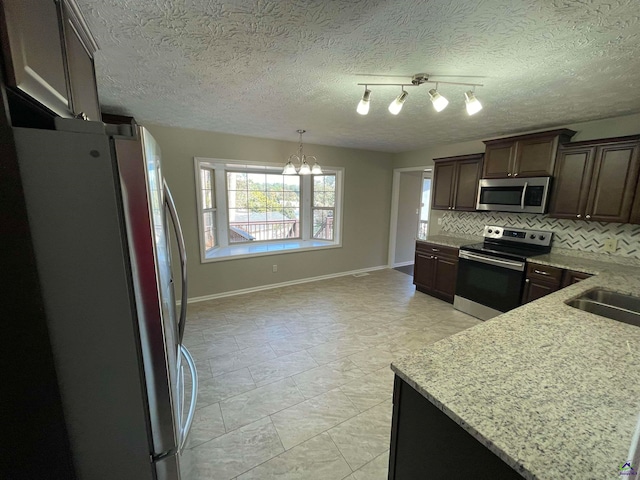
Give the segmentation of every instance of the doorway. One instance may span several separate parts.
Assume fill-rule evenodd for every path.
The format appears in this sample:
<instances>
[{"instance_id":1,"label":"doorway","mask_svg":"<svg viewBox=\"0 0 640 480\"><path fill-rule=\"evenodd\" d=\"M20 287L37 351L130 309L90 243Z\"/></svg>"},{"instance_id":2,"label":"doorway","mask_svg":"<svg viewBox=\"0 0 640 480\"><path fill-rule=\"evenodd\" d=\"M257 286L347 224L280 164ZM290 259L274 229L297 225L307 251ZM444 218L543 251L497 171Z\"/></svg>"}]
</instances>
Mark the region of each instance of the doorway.
<instances>
[{"instance_id":1,"label":"doorway","mask_svg":"<svg viewBox=\"0 0 640 480\"><path fill-rule=\"evenodd\" d=\"M419 238L426 238L428 227L430 207L431 177L432 171L431 167L417 167L394 169L393 179L388 261L389 266L393 268L414 265L415 241Z\"/></svg>"}]
</instances>

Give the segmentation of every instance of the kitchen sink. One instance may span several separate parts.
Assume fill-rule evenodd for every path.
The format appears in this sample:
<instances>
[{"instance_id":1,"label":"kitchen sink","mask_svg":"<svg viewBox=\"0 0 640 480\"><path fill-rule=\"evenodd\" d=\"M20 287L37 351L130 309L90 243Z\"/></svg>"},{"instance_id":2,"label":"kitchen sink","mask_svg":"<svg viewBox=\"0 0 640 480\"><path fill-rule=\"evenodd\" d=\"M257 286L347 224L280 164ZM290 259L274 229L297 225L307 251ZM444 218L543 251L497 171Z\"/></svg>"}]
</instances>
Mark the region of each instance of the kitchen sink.
<instances>
[{"instance_id":1,"label":"kitchen sink","mask_svg":"<svg viewBox=\"0 0 640 480\"><path fill-rule=\"evenodd\" d=\"M572 300L565 302L570 306L591 313L625 323L637 326L640 326L640 298L603 289L594 289Z\"/></svg>"}]
</instances>

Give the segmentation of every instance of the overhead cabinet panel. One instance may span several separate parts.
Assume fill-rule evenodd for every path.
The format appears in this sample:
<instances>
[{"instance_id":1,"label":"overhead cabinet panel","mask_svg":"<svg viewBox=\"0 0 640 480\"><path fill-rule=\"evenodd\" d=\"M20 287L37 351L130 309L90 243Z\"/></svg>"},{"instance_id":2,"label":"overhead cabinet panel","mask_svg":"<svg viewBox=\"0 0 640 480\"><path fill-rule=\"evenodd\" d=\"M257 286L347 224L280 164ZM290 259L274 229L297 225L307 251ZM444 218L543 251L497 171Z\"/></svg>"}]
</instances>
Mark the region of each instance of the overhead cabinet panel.
<instances>
[{"instance_id":1,"label":"overhead cabinet panel","mask_svg":"<svg viewBox=\"0 0 640 480\"><path fill-rule=\"evenodd\" d=\"M456 194L453 204L455 210L475 210L476 208L478 187L482 168L481 165L481 157L470 160L458 162L458 172L456 180L456 186L455 190Z\"/></svg>"},{"instance_id":2,"label":"overhead cabinet panel","mask_svg":"<svg viewBox=\"0 0 640 480\"><path fill-rule=\"evenodd\" d=\"M432 208L444 210L472 211L476 210L477 193L482 166L483 154L473 154L461 156L434 159L434 169L432 201Z\"/></svg>"},{"instance_id":3,"label":"overhead cabinet panel","mask_svg":"<svg viewBox=\"0 0 640 480\"><path fill-rule=\"evenodd\" d=\"M552 195L549 215L559 218L581 219L584 214L591 180L595 148L586 147L572 148L560 151L557 161Z\"/></svg>"},{"instance_id":4,"label":"overhead cabinet panel","mask_svg":"<svg viewBox=\"0 0 640 480\"><path fill-rule=\"evenodd\" d=\"M88 35L82 28L81 23L69 4L65 3L63 10L64 27L64 34L67 56L72 103L74 114L78 115L85 114L88 120L101 121L94 67L93 54L94 50Z\"/></svg>"},{"instance_id":5,"label":"overhead cabinet panel","mask_svg":"<svg viewBox=\"0 0 640 480\"><path fill-rule=\"evenodd\" d=\"M60 5L52 0L2 0L6 37L3 41L3 50L9 86L15 87L62 116L70 116L71 108L65 69L64 54L60 29Z\"/></svg>"},{"instance_id":6,"label":"overhead cabinet panel","mask_svg":"<svg viewBox=\"0 0 640 480\"><path fill-rule=\"evenodd\" d=\"M636 183L638 175L638 149L636 145L619 145L617 146L605 146L599 149L596 158L593 178L586 210L587 214L591 216L591 220L610 222L628 222Z\"/></svg>"},{"instance_id":7,"label":"overhead cabinet panel","mask_svg":"<svg viewBox=\"0 0 640 480\"><path fill-rule=\"evenodd\" d=\"M437 209L451 209L453 197L455 174L456 165L455 162L436 162L434 168L434 184L433 191L432 208Z\"/></svg>"},{"instance_id":8,"label":"overhead cabinet panel","mask_svg":"<svg viewBox=\"0 0 640 480\"><path fill-rule=\"evenodd\" d=\"M482 178L538 177L543 176L552 176L558 145L567 142L576 132L566 129L559 129L550 131L485 141L486 147Z\"/></svg>"},{"instance_id":9,"label":"overhead cabinet panel","mask_svg":"<svg viewBox=\"0 0 640 480\"><path fill-rule=\"evenodd\" d=\"M505 178L511 175L512 165L512 161L515 156L515 143L509 140L508 142L496 143L486 148L482 178Z\"/></svg>"},{"instance_id":10,"label":"overhead cabinet panel","mask_svg":"<svg viewBox=\"0 0 640 480\"><path fill-rule=\"evenodd\" d=\"M639 201L636 193L640 164L639 154L640 148L640 135L610 139L579 142L563 146L559 151L555 172L555 181L549 213L552 217L593 221L626 223L635 219L632 209L635 194L637 204Z\"/></svg>"},{"instance_id":11,"label":"overhead cabinet panel","mask_svg":"<svg viewBox=\"0 0 640 480\"><path fill-rule=\"evenodd\" d=\"M547 176L552 173L552 163L549 162L556 156L558 140L557 135L550 138L548 137L520 140L517 144L517 149L514 169L518 176L530 177Z\"/></svg>"}]
</instances>

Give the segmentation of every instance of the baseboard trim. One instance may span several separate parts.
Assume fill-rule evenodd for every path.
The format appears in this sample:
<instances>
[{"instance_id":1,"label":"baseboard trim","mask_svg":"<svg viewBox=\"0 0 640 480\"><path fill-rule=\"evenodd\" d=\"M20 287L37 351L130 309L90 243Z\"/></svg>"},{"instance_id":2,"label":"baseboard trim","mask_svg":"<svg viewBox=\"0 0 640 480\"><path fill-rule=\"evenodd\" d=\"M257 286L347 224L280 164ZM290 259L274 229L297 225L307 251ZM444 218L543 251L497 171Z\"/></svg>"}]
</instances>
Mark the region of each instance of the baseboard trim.
<instances>
[{"instance_id":1,"label":"baseboard trim","mask_svg":"<svg viewBox=\"0 0 640 480\"><path fill-rule=\"evenodd\" d=\"M362 273L370 272L380 270L388 269L389 265L380 266L325 275L284 282L231 291L210 295L188 298L187 304L194 303L228 297L277 288L307 283L334 278Z\"/></svg>"},{"instance_id":2,"label":"baseboard trim","mask_svg":"<svg viewBox=\"0 0 640 480\"><path fill-rule=\"evenodd\" d=\"M414 263L414 260L404 262L396 263L393 266L393 268L406 266L415 264Z\"/></svg>"}]
</instances>

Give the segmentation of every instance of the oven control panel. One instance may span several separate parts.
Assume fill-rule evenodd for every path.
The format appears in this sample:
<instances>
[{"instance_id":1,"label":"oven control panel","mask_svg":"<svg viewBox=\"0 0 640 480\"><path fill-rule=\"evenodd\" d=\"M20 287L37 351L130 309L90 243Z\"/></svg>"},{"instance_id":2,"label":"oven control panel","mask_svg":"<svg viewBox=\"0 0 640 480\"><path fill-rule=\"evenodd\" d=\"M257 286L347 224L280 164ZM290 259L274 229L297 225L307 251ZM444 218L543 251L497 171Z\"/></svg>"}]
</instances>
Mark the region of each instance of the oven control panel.
<instances>
[{"instance_id":1,"label":"oven control panel","mask_svg":"<svg viewBox=\"0 0 640 480\"><path fill-rule=\"evenodd\" d=\"M492 226L488 225L484 227L483 238L490 239L508 241L524 244L542 246L550 246L553 234L554 232L523 229L512 227Z\"/></svg>"}]
</instances>

